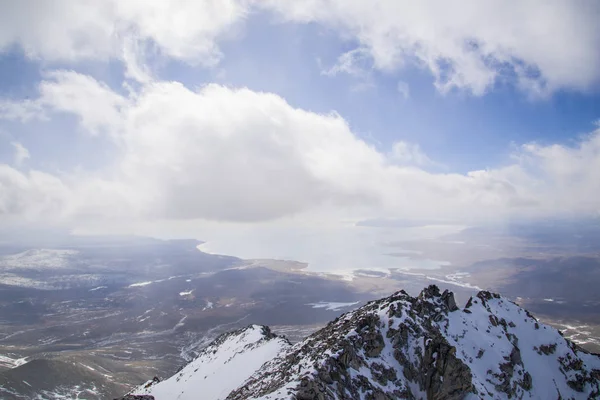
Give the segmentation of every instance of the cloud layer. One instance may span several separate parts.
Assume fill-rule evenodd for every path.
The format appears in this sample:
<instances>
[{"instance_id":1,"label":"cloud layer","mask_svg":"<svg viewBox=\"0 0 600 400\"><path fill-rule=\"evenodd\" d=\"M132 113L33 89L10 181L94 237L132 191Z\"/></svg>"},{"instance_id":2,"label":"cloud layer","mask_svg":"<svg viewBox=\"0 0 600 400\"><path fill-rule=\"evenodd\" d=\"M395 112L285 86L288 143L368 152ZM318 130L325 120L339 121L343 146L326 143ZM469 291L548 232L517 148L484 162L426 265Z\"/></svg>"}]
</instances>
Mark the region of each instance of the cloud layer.
<instances>
[{"instance_id":1,"label":"cloud layer","mask_svg":"<svg viewBox=\"0 0 600 400\"><path fill-rule=\"evenodd\" d=\"M55 71L39 84L39 98L10 105L13 110L32 107L39 110L38 116L47 118L57 112L77 115L82 132L106 135L115 147L114 162L98 171L68 172L57 175L5 165L0 167L0 212L4 217L53 218L75 221L82 218L202 219L219 221L252 222L282 219L295 216L324 215L335 218L385 217L476 222L523 216L596 214L600 209L600 130L594 131L572 146L525 144L515 151L513 163L500 168L470 172L466 174L428 172L422 168L435 164L418 146L400 142L388 153L382 153L355 135L346 121L336 113L318 114L293 107L278 95L210 84L193 91L176 82L153 81L126 95L115 92L94 78L70 71ZM17 157L22 158L25 148L17 148Z\"/></svg>"},{"instance_id":2,"label":"cloud layer","mask_svg":"<svg viewBox=\"0 0 600 400\"><path fill-rule=\"evenodd\" d=\"M414 143L398 142L381 151L360 138L344 118L335 112L320 114L295 107L277 94L253 91L248 88L209 84L193 90L180 83L156 79L154 66L168 60L211 69L224 57L220 45L243 33L244 21L256 13L266 14L272 23L313 24L347 41L348 52L334 55L337 63L323 70L323 75L349 74L367 80L373 71L394 74L406 67L418 67L433 75L436 87L442 94L457 88L481 96L496 85L511 84L533 95L546 95L558 90L592 91L600 80L600 7L594 1L467 1L458 6L444 1L272 0L83 1L0 0L0 53L20 48L29 59L38 61L44 70L37 97L25 100L0 99L0 119L29 123L33 120L50 120L64 114L75 117L81 133L105 138L114 149L113 160L99 169L52 172L32 169L34 155L16 139L12 164L0 164L0 221L57 221L72 225L96 221L162 220L177 221L198 219L232 223L251 223L294 219L322 223L325 219L354 221L364 218L394 218L470 222L553 215L597 215L600 209L600 132L599 128L569 145L527 143L515 148L512 161L496 168L464 173L451 173ZM127 79L119 91L89 75L56 67L63 64L79 68L83 62L121 62ZM398 97L409 101L412 94L407 82L398 82Z\"/></svg>"},{"instance_id":3,"label":"cloud layer","mask_svg":"<svg viewBox=\"0 0 600 400\"><path fill-rule=\"evenodd\" d=\"M387 72L410 65L427 69L434 76L437 88L444 93L458 87L480 96L496 83L515 83L530 94L543 95L559 89L588 90L598 84L600 77L600 5L592 0L524 1L468 1L458 4L442 1L379 0L368 2L357 0L319 0L299 1L277 0L234 0L120 1L26 0L16 1L0 1L0 51L19 45L30 58L48 62L117 59L125 63L129 77L143 81L150 79L151 70L145 62L147 58L165 57L195 65L214 66L223 56L218 43L235 36L249 14L262 12L274 15L274 20L298 23L316 23L331 29L357 47L339 57L339 63L327 71L332 75L343 72L358 73L366 64Z\"/></svg>"},{"instance_id":4,"label":"cloud layer","mask_svg":"<svg viewBox=\"0 0 600 400\"><path fill-rule=\"evenodd\" d=\"M492 1L480 2L475 0L458 3L431 0L419 1L379 0L372 2L356 0L317 0L298 2L282 0L268 0L269 8L275 9L285 21L323 24L358 42L357 50L351 50L333 71L356 71L351 64L359 53L361 64L366 54L370 55L376 68L389 71L407 64L416 64L428 69L434 75L436 85L440 91L445 92L454 88L466 89L477 95L482 94L494 84L509 81L515 82L525 90L541 95L560 88L583 90L598 84L600 76L600 28L597 22L600 17L600 5L591 1Z\"/></svg>"},{"instance_id":5,"label":"cloud layer","mask_svg":"<svg viewBox=\"0 0 600 400\"><path fill-rule=\"evenodd\" d=\"M140 48L147 44L154 50L166 56L195 64L211 65L219 61L221 54L215 41L237 22L243 19L248 10L247 2L232 0L178 0L166 2L157 0L151 1L134 0L128 1L109 0L100 2L87 0L80 1L60 0L49 2L42 0L27 0L15 2L7 0L0 2L2 12L0 19L0 51L14 44L20 45L29 57L49 61L76 61L88 59L105 60L112 58L120 59L127 57L126 53Z\"/></svg>"}]
</instances>

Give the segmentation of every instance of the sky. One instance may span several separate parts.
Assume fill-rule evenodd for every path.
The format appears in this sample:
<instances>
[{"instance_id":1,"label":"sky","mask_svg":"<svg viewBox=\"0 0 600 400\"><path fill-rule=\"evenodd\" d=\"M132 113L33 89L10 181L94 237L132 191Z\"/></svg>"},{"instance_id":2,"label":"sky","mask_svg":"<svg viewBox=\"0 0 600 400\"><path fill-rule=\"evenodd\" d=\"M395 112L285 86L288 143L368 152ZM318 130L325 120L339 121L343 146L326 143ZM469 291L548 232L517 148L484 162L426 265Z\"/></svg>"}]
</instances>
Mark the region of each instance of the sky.
<instances>
[{"instance_id":1,"label":"sky","mask_svg":"<svg viewBox=\"0 0 600 400\"><path fill-rule=\"evenodd\" d=\"M388 265L371 250L390 239L441 235L468 226L550 218L597 218L600 214L600 17L600 3L593 0L464 1L458 4L443 1L357 0L248 0L150 1L0 0L0 223L4 229L65 229L75 233L132 234L165 237L192 237L207 241L207 250L248 257L275 257L308 260L330 269ZM362 224L363 220L381 221L381 227ZM421 226L419 232L405 226Z\"/></svg>"}]
</instances>

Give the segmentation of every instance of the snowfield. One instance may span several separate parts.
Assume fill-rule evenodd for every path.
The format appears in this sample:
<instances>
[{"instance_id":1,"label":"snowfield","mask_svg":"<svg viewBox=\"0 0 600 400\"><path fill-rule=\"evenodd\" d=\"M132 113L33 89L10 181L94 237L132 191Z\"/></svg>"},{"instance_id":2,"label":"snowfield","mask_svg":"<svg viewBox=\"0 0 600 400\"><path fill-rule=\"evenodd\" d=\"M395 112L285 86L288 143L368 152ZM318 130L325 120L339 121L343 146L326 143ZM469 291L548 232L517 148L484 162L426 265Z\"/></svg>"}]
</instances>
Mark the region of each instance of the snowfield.
<instances>
[{"instance_id":1,"label":"snowfield","mask_svg":"<svg viewBox=\"0 0 600 400\"><path fill-rule=\"evenodd\" d=\"M36 269L40 270L45 269L59 269L68 267L72 258L80 253L75 250L51 249L32 249L17 254L9 255L0 257L0 269Z\"/></svg>"},{"instance_id":2,"label":"snowfield","mask_svg":"<svg viewBox=\"0 0 600 400\"><path fill-rule=\"evenodd\" d=\"M149 394L160 400L199 400L224 400L230 392L238 387L267 361L273 359L283 350L291 346L286 340L270 334L266 327L253 325L229 335L222 336L202 351L200 355L177 374L166 380L155 384L151 381L132 392L132 394Z\"/></svg>"}]
</instances>

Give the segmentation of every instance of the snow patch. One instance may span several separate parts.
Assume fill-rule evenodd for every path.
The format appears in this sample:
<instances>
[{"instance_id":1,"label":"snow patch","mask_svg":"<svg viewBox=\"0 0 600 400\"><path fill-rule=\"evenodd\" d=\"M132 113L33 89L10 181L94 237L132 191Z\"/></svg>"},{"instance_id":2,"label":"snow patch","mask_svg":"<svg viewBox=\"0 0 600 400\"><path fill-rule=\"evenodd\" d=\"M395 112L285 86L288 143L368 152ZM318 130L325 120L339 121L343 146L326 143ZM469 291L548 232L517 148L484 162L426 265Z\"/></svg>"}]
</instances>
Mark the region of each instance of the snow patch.
<instances>
[{"instance_id":1,"label":"snow patch","mask_svg":"<svg viewBox=\"0 0 600 400\"><path fill-rule=\"evenodd\" d=\"M267 339L261 326L253 325L239 334L229 336L219 343L220 339L210 345L193 361L175 375L161 382L155 384L151 381L132 392L132 394L141 395L146 394L153 395L157 399L196 400L200 398L204 400L224 400L232 390L237 388L267 361L272 359L289 346L286 340L278 337Z\"/></svg>"},{"instance_id":2,"label":"snow patch","mask_svg":"<svg viewBox=\"0 0 600 400\"><path fill-rule=\"evenodd\" d=\"M321 301L323 302L305 304L315 309L322 308L324 308L329 311L339 311L340 309L350 307L355 305L359 303L359 301L353 302L325 302Z\"/></svg>"},{"instance_id":3,"label":"snow patch","mask_svg":"<svg viewBox=\"0 0 600 400\"><path fill-rule=\"evenodd\" d=\"M141 287L149 285L155 282L156 281L144 281L146 282L141 282L132 284L128 286L129 288L136 287Z\"/></svg>"},{"instance_id":4,"label":"snow patch","mask_svg":"<svg viewBox=\"0 0 600 400\"><path fill-rule=\"evenodd\" d=\"M0 257L0 268L9 269L59 269L68 267L72 257L80 253L76 250L54 249L31 249L20 253Z\"/></svg>"}]
</instances>

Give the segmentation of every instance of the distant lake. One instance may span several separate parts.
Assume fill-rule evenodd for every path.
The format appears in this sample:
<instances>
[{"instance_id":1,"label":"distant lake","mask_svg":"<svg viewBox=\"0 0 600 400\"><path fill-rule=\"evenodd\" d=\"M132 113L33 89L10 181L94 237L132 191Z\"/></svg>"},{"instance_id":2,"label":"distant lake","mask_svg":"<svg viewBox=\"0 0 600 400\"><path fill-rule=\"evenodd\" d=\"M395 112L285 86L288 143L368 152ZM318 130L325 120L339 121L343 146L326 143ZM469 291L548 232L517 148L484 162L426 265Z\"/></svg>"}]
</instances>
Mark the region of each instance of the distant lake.
<instances>
[{"instance_id":1,"label":"distant lake","mask_svg":"<svg viewBox=\"0 0 600 400\"><path fill-rule=\"evenodd\" d=\"M266 258L298 261L308 263L308 270L318 272L338 272L365 269L385 270L389 268L412 269L436 269L449 264L443 260L411 260L411 252L389 244L405 241L433 239L461 231L465 226L449 225L433 225L406 227L381 227L346 225L341 224L338 226L325 226L317 228L277 227L276 226L237 230L230 229L213 239L207 238L206 243L201 246L201 250L209 253L230 255L245 259L257 259Z\"/></svg>"}]
</instances>

